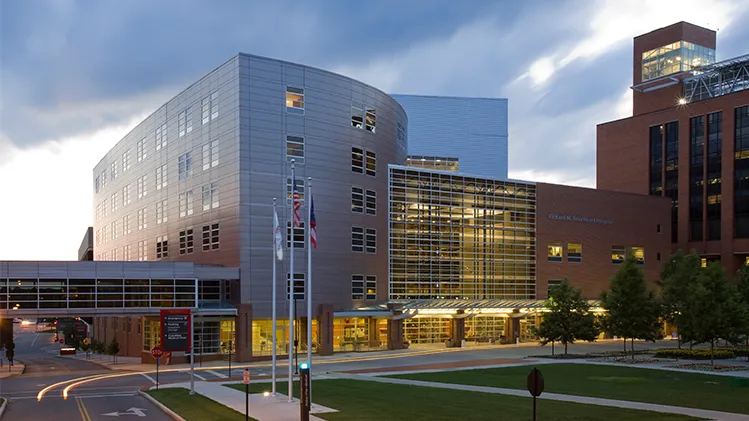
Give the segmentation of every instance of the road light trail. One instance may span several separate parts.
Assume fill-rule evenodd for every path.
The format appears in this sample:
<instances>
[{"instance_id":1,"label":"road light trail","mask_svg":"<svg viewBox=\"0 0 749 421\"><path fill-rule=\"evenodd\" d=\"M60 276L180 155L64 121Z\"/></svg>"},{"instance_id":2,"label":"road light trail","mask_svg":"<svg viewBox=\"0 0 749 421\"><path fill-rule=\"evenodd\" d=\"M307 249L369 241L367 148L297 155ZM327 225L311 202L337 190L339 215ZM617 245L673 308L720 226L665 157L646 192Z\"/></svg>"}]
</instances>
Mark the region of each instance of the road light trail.
<instances>
[{"instance_id":1,"label":"road light trail","mask_svg":"<svg viewBox=\"0 0 749 421\"><path fill-rule=\"evenodd\" d=\"M88 376L80 378L76 378L56 383L46 387L40 391L37 395L37 400L40 401L48 391L66 384L80 380L87 379L98 376L100 375L91 375L93 376Z\"/></svg>"}]
</instances>

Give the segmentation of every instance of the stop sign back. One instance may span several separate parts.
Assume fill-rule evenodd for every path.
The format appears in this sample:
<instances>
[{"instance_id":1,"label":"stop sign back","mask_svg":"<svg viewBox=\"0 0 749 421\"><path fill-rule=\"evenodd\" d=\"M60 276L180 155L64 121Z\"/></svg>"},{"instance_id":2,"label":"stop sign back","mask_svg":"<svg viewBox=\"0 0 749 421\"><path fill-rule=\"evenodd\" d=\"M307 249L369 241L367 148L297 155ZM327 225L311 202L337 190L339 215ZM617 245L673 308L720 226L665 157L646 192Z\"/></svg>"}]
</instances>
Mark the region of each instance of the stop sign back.
<instances>
[{"instance_id":1,"label":"stop sign back","mask_svg":"<svg viewBox=\"0 0 749 421\"><path fill-rule=\"evenodd\" d=\"M161 358L164 354L164 353L160 346L154 346L151 350L151 355L155 358Z\"/></svg>"},{"instance_id":2,"label":"stop sign back","mask_svg":"<svg viewBox=\"0 0 749 421\"><path fill-rule=\"evenodd\" d=\"M527 388L531 395L531 396L536 397L540 396L544 390L544 378L541 372L537 368L533 368L533 369L529 374L527 378Z\"/></svg>"}]
</instances>

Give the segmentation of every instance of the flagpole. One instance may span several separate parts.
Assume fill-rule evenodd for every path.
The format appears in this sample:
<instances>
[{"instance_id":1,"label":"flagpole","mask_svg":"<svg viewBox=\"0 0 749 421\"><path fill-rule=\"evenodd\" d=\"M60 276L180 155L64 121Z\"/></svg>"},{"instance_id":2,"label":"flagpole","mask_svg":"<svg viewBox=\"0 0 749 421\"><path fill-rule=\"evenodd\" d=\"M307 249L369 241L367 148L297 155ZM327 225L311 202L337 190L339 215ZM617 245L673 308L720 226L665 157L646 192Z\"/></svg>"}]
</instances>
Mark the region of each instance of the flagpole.
<instances>
[{"instance_id":1,"label":"flagpole","mask_svg":"<svg viewBox=\"0 0 749 421\"><path fill-rule=\"evenodd\" d=\"M294 217L295 211L294 207L295 169L295 161L293 158L291 162L292 200L290 216L291 227L290 250L290 269L288 277L288 306L289 310L288 363L288 402L293 403L293 370L292 366L293 362L294 334L293 306L294 290L294 252L295 234Z\"/></svg>"},{"instance_id":2,"label":"flagpole","mask_svg":"<svg viewBox=\"0 0 749 421\"><path fill-rule=\"evenodd\" d=\"M312 199L311 187L312 177L308 177L308 180L306 194L309 199L307 206L307 227L308 231L307 240L307 249L308 253L307 260L307 288L306 292L307 296L307 359L310 372L309 383L309 401L312 402L312 327L312 249L311 238L313 226L311 226L312 216Z\"/></svg>"},{"instance_id":3,"label":"flagpole","mask_svg":"<svg viewBox=\"0 0 749 421\"><path fill-rule=\"evenodd\" d=\"M272 396L276 397L276 377L277 355L276 347L277 345L277 318L276 314L277 288L276 284L277 280L276 265L277 254L278 248L276 230L281 229L277 225L276 198L273 198L273 226L274 224L272 259L273 263L272 272Z\"/></svg>"}]
</instances>

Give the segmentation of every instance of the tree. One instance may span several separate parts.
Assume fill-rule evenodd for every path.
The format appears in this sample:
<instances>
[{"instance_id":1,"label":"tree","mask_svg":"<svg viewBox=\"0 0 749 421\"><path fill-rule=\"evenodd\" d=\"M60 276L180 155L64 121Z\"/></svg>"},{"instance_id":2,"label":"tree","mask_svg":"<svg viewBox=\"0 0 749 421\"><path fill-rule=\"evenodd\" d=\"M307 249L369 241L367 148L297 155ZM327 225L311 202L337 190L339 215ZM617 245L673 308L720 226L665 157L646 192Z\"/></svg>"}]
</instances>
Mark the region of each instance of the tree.
<instances>
[{"instance_id":1,"label":"tree","mask_svg":"<svg viewBox=\"0 0 749 421\"><path fill-rule=\"evenodd\" d=\"M740 298L745 308L749 308L749 266L745 265L738 271L737 278L737 289ZM747 326L744 333L745 335L745 344L749 347L749 326ZM749 354L746 359L749 361Z\"/></svg>"},{"instance_id":2,"label":"tree","mask_svg":"<svg viewBox=\"0 0 749 421\"><path fill-rule=\"evenodd\" d=\"M107 348L107 352L108 354L113 356L113 363L117 364L116 363L116 356L119 352L120 350L119 345L115 337L110 342Z\"/></svg>"},{"instance_id":3,"label":"tree","mask_svg":"<svg viewBox=\"0 0 749 421\"><path fill-rule=\"evenodd\" d=\"M694 331L689 333L689 339L697 343L710 343L711 357L711 364L714 364L713 352L716 341L722 338L734 343L739 342L739 338L745 331L747 311L735 285L728 282L723 266L717 262L713 262L701 271L697 281L691 288L692 304L685 310L690 313L695 321L694 326Z\"/></svg>"},{"instance_id":4,"label":"tree","mask_svg":"<svg viewBox=\"0 0 749 421\"><path fill-rule=\"evenodd\" d=\"M625 352L627 338L631 339L632 347L632 356L634 360L634 339L640 339L654 342L660 335L660 325L661 304L652 290L648 289L642 270L638 267L634 257L630 256L623 263L610 282L610 291L605 291L602 295L602 306L607 312L602 321L604 330L610 334L623 337Z\"/></svg>"},{"instance_id":5,"label":"tree","mask_svg":"<svg viewBox=\"0 0 749 421\"><path fill-rule=\"evenodd\" d=\"M577 339L591 342L595 340L598 334L598 330L594 316L590 311L590 305L587 300L583 298L581 289L570 286L566 278L560 285L553 287L550 293L550 298L546 301L545 306L548 312L544 313L542 322L537 332L541 339L541 346L551 342L558 341L564 345L564 355L568 354L568 344L573 344Z\"/></svg>"},{"instance_id":6,"label":"tree","mask_svg":"<svg viewBox=\"0 0 749 421\"><path fill-rule=\"evenodd\" d=\"M675 325L679 333L679 339L678 346L681 347L681 339L685 333L688 337L693 329L694 321L691 315L687 314L685 310L690 304L691 297L690 293L692 285L697 281L701 268L701 258L693 251L686 255L680 250L671 256L664 266L659 283L661 287L661 298L663 302L663 315L665 320Z\"/></svg>"}]
</instances>

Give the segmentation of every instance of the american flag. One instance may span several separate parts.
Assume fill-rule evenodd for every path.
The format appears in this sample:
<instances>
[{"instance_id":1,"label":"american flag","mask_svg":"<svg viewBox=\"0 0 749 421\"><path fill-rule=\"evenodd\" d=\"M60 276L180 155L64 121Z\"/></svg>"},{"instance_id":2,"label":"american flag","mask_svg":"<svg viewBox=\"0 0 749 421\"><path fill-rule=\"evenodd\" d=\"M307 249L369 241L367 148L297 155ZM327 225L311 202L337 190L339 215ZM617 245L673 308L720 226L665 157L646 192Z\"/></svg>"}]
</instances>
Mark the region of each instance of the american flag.
<instances>
[{"instance_id":1,"label":"american flag","mask_svg":"<svg viewBox=\"0 0 749 421\"><path fill-rule=\"evenodd\" d=\"M310 197L310 219L309 223L310 233L310 242L315 250L317 246L316 231L316 221L314 209L314 202L312 197Z\"/></svg>"},{"instance_id":2,"label":"american flag","mask_svg":"<svg viewBox=\"0 0 749 421\"><path fill-rule=\"evenodd\" d=\"M294 227L301 227L301 220L299 212L301 207L300 198L299 191L298 193L296 182L296 178L293 181L293 223Z\"/></svg>"}]
</instances>

